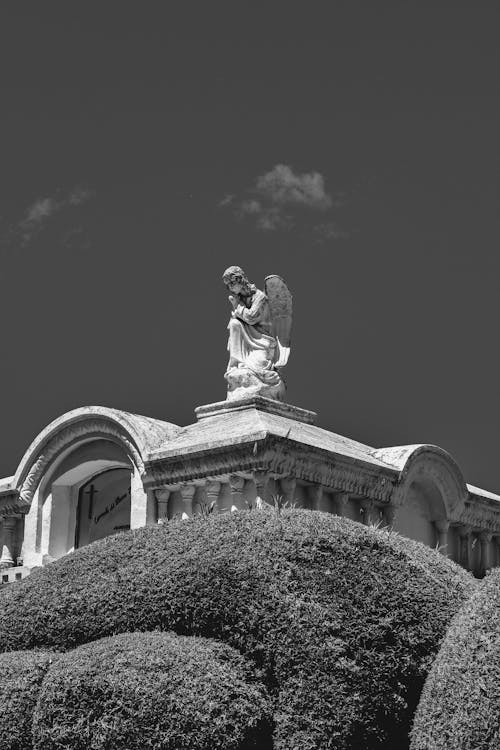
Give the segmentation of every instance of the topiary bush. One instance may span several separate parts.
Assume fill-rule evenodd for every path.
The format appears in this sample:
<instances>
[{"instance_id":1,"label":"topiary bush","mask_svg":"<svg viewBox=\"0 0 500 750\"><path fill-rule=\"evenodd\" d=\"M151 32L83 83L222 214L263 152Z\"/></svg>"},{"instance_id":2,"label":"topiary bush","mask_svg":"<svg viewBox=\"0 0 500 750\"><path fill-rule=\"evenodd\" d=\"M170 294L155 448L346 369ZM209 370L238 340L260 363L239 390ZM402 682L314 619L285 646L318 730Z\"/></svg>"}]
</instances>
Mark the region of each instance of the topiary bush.
<instances>
[{"instance_id":1,"label":"topiary bush","mask_svg":"<svg viewBox=\"0 0 500 750\"><path fill-rule=\"evenodd\" d=\"M435 575L438 579L442 578L443 574L447 575L448 585L454 588L456 593L460 594L463 589L464 581L464 569L456 563L450 558L433 550L431 555L429 547L417 541L401 535L390 528L385 527L381 530L390 535L392 544L398 549L411 557L412 564L420 566L425 573L429 575ZM468 590L470 594L474 591L478 584L477 580L465 572L466 579L468 580Z\"/></svg>"},{"instance_id":2,"label":"topiary bush","mask_svg":"<svg viewBox=\"0 0 500 750\"><path fill-rule=\"evenodd\" d=\"M281 513L248 512L175 522L103 539L37 571L4 597L0 614L0 632L4 633L3 649L47 645L66 650L113 633L160 628L182 634L209 637L227 643L253 661L275 700L275 749L328 748L378 747L389 738L408 744L408 727L422 684L449 621L475 586L471 576L432 550L411 544L405 545L397 535L316 511L294 510ZM424 565L426 555L433 563Z\"/></svg>"},{"instance_id":3,"label":"topiary bush","mask_svg":"<svg viewBox=\"0 0 500 750\"><path fill-rule=\"evenodd\" d=\"M43 678L56 656L52 653L41 651L17 651L0 654L0 749L5 750L31 750L32 746L31 728L33 711L37 701Z\"/></svg>"},{"instance_id":4,"label":"topiary bush","mask_svg":"<svg viewBox=\"0 0 500 750\"><path fill-rule=\"evenodd\" d=\"M427 679L415 717L411 746L413 750L497 750L500 746L500 569L496 569L482 581L477 591L454 618Z\"/></svg>"},{"instance_id":5,"label":"topiary bush","mask_svg":"<svg viewBox=\"0 0 500 750\"><path fill-rule=\"evenodd\" d=\"M143 750L148 747L165 750L238 750L270 747L272 710L265 688L256 679L254 671L240 654L227 645L202 638L179 636L172 633L152 632L124 634L95 641L63 654L51 668L43 683L33 721L33 750L59 750L64 747L73 750Z\"/></svg>"}]
</instances>

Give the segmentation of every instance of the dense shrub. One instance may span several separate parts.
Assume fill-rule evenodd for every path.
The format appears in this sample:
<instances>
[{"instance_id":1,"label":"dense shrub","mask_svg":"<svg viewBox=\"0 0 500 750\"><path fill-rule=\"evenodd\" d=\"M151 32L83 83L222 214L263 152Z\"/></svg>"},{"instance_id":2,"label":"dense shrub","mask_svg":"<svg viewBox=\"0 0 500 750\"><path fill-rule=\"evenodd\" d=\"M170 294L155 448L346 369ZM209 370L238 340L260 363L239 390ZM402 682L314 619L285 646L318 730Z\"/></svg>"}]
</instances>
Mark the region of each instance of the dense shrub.
<instances>
[{"instance_id":1,"label":"dense shrub","mask_svg":"<svg viewBox=\"0 0 500 750\"><path fill-rule=\"evenodd\" d=\"M240 654L225 644L201 638L181 636L170 633L153 632L123 634L86 644L61 656L44 680L33 722L33 747L37 750L58 750L65 747L74 750L142 750L147 747L165 750L236 750L268 747L271 734L271 706L264 687L257 681L251 668Z\"/></svg>"},{"instance_id":2,"label":"dense shrub","mask_svg":"<svg viewBox=\"0 0 500 750\"><path fill-rule=\"evenodd\" d=\"M477 591L460 611L451 624L426 682L416 714L412 737L412 750L498 750L500 746L500 569L496 569L482 581Z\"/></svg>"},{"instance_id":3,"label":"dense shrub","mask_svg":"<svg viewBox=\"0 0 500 750\"><path fill-rule=\"evenodd\" d=\"M38 696L41 684L46 672L56 655L52 653L40 651L17 651L0 654L0 749L5 750L31 750L31 731L32 715Z\"/></svg>"},{"instance_id":4,"label":"dense shrub","mask_svg":"<svg viewBox=\"0 0 500 750\"><path fill-rule=\"evenodd\" d=\"M476 588L479 582L467 574L462 567L458 565L450 558L442 554L430 553L429 547L415 540L410 539L390 529L385 528L381 530L390 535L392 544L398 549L410 556L413 565L419 566L426 574L436 576L437 579L441 579L444 574L447 579L447 585L452 587L459 596L463 590L464 578L468 579L468 591L470 596Z\"/></svg>"},{"instance_id":5,"label":"dense shrub","mask_svg":"<svg viewBox=\"0 0 500 750\"><path fill-rule=\"evenodd\" d=\"M0 614L0 631L5 634L4 649L43 645L68 649L112 633L158 628L225 641L251 659L261 670L266 685L275 696L275 748L336 748L376 747L388 738L405 737L418 693L449 621L473 587L471 576L432 550L402 542L396 535L323 513L297 510L280 515L264 512L246 512L173 523L106 538L36 572L4 598ZM422 560L426 555L433 560L427 567Z\"/></svg>"}]
</instances>

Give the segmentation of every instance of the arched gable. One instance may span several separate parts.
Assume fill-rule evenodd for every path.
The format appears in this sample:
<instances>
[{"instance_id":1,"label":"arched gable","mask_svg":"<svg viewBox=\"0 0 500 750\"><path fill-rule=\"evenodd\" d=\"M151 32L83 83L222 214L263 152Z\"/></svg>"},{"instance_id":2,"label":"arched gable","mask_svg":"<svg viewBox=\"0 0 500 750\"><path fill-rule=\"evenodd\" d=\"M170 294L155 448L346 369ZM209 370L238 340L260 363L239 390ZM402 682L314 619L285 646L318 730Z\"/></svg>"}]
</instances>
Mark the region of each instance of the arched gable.
<instances>
[{"instance_id":1,"label":"arched gable","mask_svg":"<svg viewBox=\"0 0 500 750\"><path fill-rule=\"evenodd\" d=\"M458 521L465 507L465 501L469 494L465 480L459 466L448 452L437 446L426 444L399 446L377 450L374 455L381 460L397 468L399 473L393 496L393 503L400 507L404 505L409 493L410 488L416 483L426 487L434 486L438 490L445 508L445 515L449 521ZM439 512L436 508L436 517L439 517Z\"/></svg>"},{"instance_id":2,"label":"arched gable","mask_svg":"<svg viewBox=\"0 0 500 750\"><path fill-rule=\"evenodd\" d=\"M149 452L164 441L172 438L180 428L176 425L106 407L90 406L72 410L53 421L38 435L28 448L20 462L13 481L13 487L18 493L17 505L20 510L29 508L35 491L41 480L59 458L80 444L94 440L109 440L119 445L132 462L141 476L145 473L144 463Z\"/></svg>"}]
</instances>

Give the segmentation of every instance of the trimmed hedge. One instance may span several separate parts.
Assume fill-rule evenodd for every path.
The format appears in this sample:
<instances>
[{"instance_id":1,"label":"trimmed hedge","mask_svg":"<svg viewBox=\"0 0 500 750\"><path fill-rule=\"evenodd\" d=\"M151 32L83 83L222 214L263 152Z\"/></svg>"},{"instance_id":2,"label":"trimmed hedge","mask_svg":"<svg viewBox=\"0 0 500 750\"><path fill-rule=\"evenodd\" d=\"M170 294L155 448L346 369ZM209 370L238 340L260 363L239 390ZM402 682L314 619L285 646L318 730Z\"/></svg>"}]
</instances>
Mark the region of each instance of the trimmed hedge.
<instances>
[{"instance_id":1,"label":"trimmed hedge","mask_svg":"<svg viewBox=\"0 0 500 750\"><path fill-rule=\"evenodd\" d=\"M450 558L433 550L431 555L429 547L417 541L403 536L389 528L383 528L382 531L390 535L392 544L398 549L411 557L412 564L419 566L428 575L434 576L438 579L442 578L443 574L447 575L448 585L453 587L458 595L463 590L464 580L464 569L456 563ZM472 594L478 585L478 581L467 573L465 573L468 583L469 594Z\"/></svg>"},{"instance_id":2,"label":"trimmed hedge","mask_svg":"<svg viewBox=\"0 0 500 750\"><path fill-rule=\"evenodd\" d=\"M73 750L143 750L148 747L166 750L235 750L271 747L271 705L265 689L255 678L254 672L242 656L229 646L202 638L179 636L172 633L151 632L126 634L106 638L82 646L61 656L51 669L43 682L33 723L33 750L59 750L64 747Z\"/></svg>"},{"instance_id":3,"label":"trimmed hedge","mask_svg":"<svg viewBox=\"0 0 500 750\"><path fill-rule=\"evenodd\" d=\"M0 632L5 633L4 648L31 647L44 644L67 649L112 633L159 628L185 634L209 637L228 643L253 661L261 671L264 684L275 696L275 749L314 748L368 746L373 749L388 738L402 737L400 747L407 745L409 724L423 682L449 621L475 585L471 576L432 550L402 541L396 534L372 528L333 515L296 509L279 516L271 512L242 512L176 522L105 538L37 571L4 597L0 618Z\"/></svg>"},{"instance_id":4,"label":"trimmed hedge","mask_svg":"<svg viewBox=\"0 0 500 750\"><path fill-rule=\"evenodd\" d=\"M413 750L497 750L500 746L500 569L496 569L482 581L477 591L453 620L425 684L415 717L411 746Z\"/></svg>"},{"instance_id":5,"label":"trimmed hedge","mask_svg":"<svg viewBox=\"0 0 500 750\"><path fill-rule=\"evenodd\" d=\"M33 711L35 707L43 679L52 662L58 656L53 653L38 651L16 651L0 654L0 749L5 750L31 750L32 744L31 728Z\"/></svg>"}]
</instances>

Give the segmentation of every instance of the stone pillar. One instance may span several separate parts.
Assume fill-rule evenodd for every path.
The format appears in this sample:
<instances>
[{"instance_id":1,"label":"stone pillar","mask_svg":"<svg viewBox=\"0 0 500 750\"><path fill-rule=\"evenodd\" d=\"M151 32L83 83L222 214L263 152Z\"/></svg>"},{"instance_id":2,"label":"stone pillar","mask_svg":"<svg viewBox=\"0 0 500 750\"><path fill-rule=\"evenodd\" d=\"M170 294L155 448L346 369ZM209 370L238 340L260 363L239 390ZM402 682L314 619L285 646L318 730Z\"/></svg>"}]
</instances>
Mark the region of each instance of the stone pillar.
<instances>
[{"instance_id":1,"label":"stone pillar","mask_svg":"<svg viewBox=\"0 0 500 750\"><path fill-rule=\"evenodd\" d=\"M2 552L0 560L0 568L14 567L15 563L15 535L17 518L13 516L7 516L3 518L3 537Z\"/></svg>"},{"instance_id":2,"label":"stone pillar","mask_svg":"<svg viewBox=\"0 0 500 750\"><path fill-rule=\"evenodd\" d=\"M41 518L40 497L39 488L37 488L34 494L30 509L25 517L24 530L24 564L28 567L40 566L42 562L42 556L38 546L38 535L41 531L40 526ZM1 521L0 523L0 538L1 536Z\"/></svg>"},{"instance_id":3,"label":"stone pillar","mask_svg":"<svg viewBox=\"0 0 500 750\"><path fill-rule=\"evenodd\" d=\"M243 495L243 491L245 484L245 477L234 474L229 477L229 481L231 493L231 512L243 509L245 507Z\"/></svg>"},{"instance_id":4,"label":"stone pillar","mask_svg":"<svg viewBox=\"0 0 500 750\"><path fill-rule=\"evenodd\" d=\"M280 479L280 491L283 496L284 500L284 504L287 504L287 508L293 506L296 486L296 478L292 476L288 476Z\"/></svg>"},{"instance_id":5,"label":"stone pillar","mask_svg":"<svg viewBox=\"0 0 500 750\"><path fill-rule=\"evenodd\" d=\"M207 512L216 513L218 509L218 501L221 485L220 481L210 480L205 480L206 506Z\"/></svg>"},{"instance_id":6,"label":"stone pillar","mask_svg":"<svg viewBox=\"0 0 500 750\"><path fill-rule=\"evenodd\" d=\"M313 510L320 510L323 496L323 485L320 483L317 484L309 485L308 490L308 497L310 508Z\"/></svg>"},{"instance_id":7,"label":"stone pillar","mask_svg":"<svg viewBox=\"0 0 500 750\"><path fill-rule=\"evenodd\" d=\"M484 531L479 534L480 548L480 559L479 570L480 574L485 574L487 570L491 567L489 551L490 545L492 538L492 534Z\"/></svg>"},{"instance_id":8,"label":"stone pillar","mask_svg":"<svg viewBox=\"0 0 500 750\"><path fill-rule=\"evenodd\" d=\"M50 557L50 534L52 519L52 494L50 491L43 501L41 512L41 517L40 550L42 554L42 564L45 564L45 560Z\"/></svg>"},{"instance_id":9,"label":"stone pillar","mask_svg":"<svg viewBox=\"0 0 500 750\"><path fill-rule=\"evenodd\" d=\"M346 508L349 501L349 494L344 492L340 492L334 494L334 513L339 516L345 517L346 512Z\"/></svg>"},{"instance_id":10,"label":"stone pillar","mask_svg":"<svg viewBox=\"0 0 500 750\"><path fill-rule=\"evenodd\" d=\"M148 517L148 494L144 489L141 475L136 467L131 475L131 484L130 488L131 494L131 505L130 528L133 529L143 527L147 525ZM153 497L150 501L154 501Z\"/></svg>"},{"instance_id":11,"label":"stone pillar","mask_svg":"<svg viewBox=\"0 0 500 750\"><path fill-rule=\"evenodd\" d=\"M380 519L377 513L377 509L373 500L367 499L362 499L360 502L360 506L363 512L362 517L362 521L365 525L369 525L379 523Z\"/></svg>"},{"instance_id":12,"label":"stone pillar","mask_svg":"<svg viewBox=\"0 0 500 750\"><path fill-rule=\"evenodd\" d=\"M265 497L266 489L269 479L269 473L265 470L257 470L253 472L253 477L255 485L256 492L256 496L255 501L257 509L261 509L265 502Z\"/></svg>"},{"instance_id":13,"label":"stone pillar","mask_svg":"<svg viewBox=\"0 0 500 750\"><path fill-rule=\"evenodd\" d=\"M75 539L74 524L76 520L76 498L70 486L64 485L57 485L55 482L52 486L50 496L50 505L46 506L50 509L50 518L46 527L46 542L45 551L51 559L57 559L68 553L68 551L74 547Z\"/></svg>"},{"instance_id":14,"label":"stone pillar","mask_svg":"<svg viewBox=\"0 0 500 750\"><path fill-rule=\"evenodd\" d=\"M390 503L384 506L382 511L383 515L383 520L386 526L392 528L394 525L398 509L396 505Z\"/></svg>"},{"instance_id":15,"label":"stone pillar","mask_svg":"<svg viewBox=\"0 0 500 750\"><path fill-rule=\"evenodd\" d=\"M18 551L16 563L19 567L24 565L24 524L25 518L23 516L17 519L17 543Z\"/></svg>"},{"instance_id":16,"label":"stone pillar","mask_svg":"<svg viewBox=\"0 0 500 750\"><path fill-rule=\"evenodd\" d=\"M446 519L435 521L435 525L438 535L438 544L439 550L443 555L448 556L448 534L450 523Z\"/></svg>"},{"instance_id":17,"label":"stone pillar","mask_svg":"<svg viewBox=\"0 0 500 750\"><path fill-rule=\"evenodd\" d=\"M156 516L158 524L165 524L168 520L168 505L171 493L170 489L160 489L155 491L156 503L157 509Z\"/></svg>"},{"instance_id":18,"label":"stone pillar","mask_svg":"<svg viewBox=\"0 0 500 750\"><path fill-rule=\"evenodd\" d=\"M493 546L492 555L493 560L492 567L500 566L500 536L493 536L492 541Z\"/></svg>"},{"instance_id":19,"label":"stone pillar","mask_svg":"<svg viewBox=\"0 0 500 750\"><path fill-rule=\"evenodd\" d=\"M190 518L193 514L193 500L196 490L196 486L193 484L185 484L180 487L180 492L182 499L182 504L183 510L182 515L182 519Z\"/></svg>"},{"instance_id":20,"label":"stone pillar","mask_svg":"<svg viewBox=\"0 0 500 750\"><path fill-rule=\"evenodd\" d=\"M470 562L471 556L470 552L471 536L471 527L469 526L463 525L458 527L459 543L459 547L458 562L467 569L470 569Z\"/></svg>"}]
</instances>

